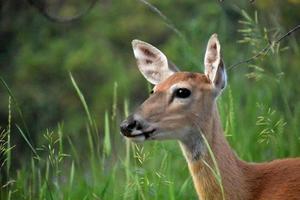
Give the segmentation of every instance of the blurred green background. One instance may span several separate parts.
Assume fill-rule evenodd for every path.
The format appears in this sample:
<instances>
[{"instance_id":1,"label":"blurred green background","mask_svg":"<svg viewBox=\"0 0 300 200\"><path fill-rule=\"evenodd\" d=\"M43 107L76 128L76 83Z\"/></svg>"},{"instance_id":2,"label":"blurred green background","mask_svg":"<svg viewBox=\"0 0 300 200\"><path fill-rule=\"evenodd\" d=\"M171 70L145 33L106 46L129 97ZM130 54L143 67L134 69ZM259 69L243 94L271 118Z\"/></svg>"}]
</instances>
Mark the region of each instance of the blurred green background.
<instances>
[{"instance_id":1,"label":"blurred green background","mask_svg":"<svg viewBox=\"0 0 300 200\"><path fill-rule=\"evenodd\" d=\"M212 33L218 33L221 44L223 56L228 69L228 87L218 102L226 135L232 146L241 157L248 161L262 161L271 160L275 158L300 155L300 92L299 81L300 51L299 47L300 33L296 32L283 40L280 44L274 44L267 55L231 68L235 64L256 54L268 44L281 36L300 23L300 0L275 1L271 0L258 0L252 3L246 0L203 1L187 0L144 1L140 0L99 0L88 13L77 20L66 23L58 23L45 18L38 10L26 1L9 0L1 2L0 33L0 100L1 190L0 199L195 199L196 197L186 164L176 142L150 143L143 145L135 145L127 142L119 134L118 125L121 120L148 96L149 86L137 69L131 47L131 40L138 38L154 45L162 50L181 70L192 71L203 71L203 59L207 41ZM76 0L57 0L44 2L48 12L52 15L67 18L85 10L91 2ZM35 1L42 5L43 1Z\"/></svg>"}]
</instances>

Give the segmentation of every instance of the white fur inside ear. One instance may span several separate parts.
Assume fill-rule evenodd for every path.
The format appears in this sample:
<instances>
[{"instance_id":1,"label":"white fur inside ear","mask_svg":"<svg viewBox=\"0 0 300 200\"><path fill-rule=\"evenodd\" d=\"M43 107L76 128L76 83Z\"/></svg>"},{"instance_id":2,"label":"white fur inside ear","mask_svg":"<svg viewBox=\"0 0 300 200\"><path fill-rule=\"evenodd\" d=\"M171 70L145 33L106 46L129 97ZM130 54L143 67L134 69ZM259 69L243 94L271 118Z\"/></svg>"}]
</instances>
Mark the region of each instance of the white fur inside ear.
<instances>
[{"instance_id":1,"label":"white fur inside ear","mask_svg":"<svg viewBox=\"0 0 300 200\"><path fill-rule=\"evenodd\" d=\"M214 82L216 76L217 70L219 66L221 58L220 51L220 44L218 39L217 34L213 34L209 40L207 46L204 62L205 68L205 73L212 82Z\"/></svg>"},{"instance_id":2,"label":"white fur inside ear","mask_svg":"<svg viewBox=\"0 0 300 200\"><path fill-rule=\"evenodd\" d=\"M147 80L151 83L155 85L159 83L164 80L170 76L175 72L169 68L168 63L168 61L166 57L160 50L149 44L145 42L138 40L133 40L132 43L135 59L136 57L138 67L140 71Z\"/></svg>"}]
</instances>

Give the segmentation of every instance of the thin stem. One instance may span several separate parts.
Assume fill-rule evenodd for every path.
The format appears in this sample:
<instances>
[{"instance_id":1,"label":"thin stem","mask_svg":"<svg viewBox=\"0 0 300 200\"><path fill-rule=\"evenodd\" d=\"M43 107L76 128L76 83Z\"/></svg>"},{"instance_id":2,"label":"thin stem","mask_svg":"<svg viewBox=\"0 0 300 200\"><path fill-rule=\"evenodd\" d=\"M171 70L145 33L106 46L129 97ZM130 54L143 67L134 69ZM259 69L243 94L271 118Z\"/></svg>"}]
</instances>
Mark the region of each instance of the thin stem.
<instances>
[{"instance_id":1,"label":"thin stem","mask_svg":"<svg viewBox=\"0 0 300 200\"><path fill-rule=\"evenodd\" d=\"M293 33L300 29L300 24L293 28L276 40L269 42L269 44L262 49L256 54L249 58L238 62L230 66L228 69L229 70L233 69L242 64L249 63L253 60L259 57L264 56L268 54L269 50L277 44L278 44L284 39L289 36Z\"/></svg>"}]
</instances>

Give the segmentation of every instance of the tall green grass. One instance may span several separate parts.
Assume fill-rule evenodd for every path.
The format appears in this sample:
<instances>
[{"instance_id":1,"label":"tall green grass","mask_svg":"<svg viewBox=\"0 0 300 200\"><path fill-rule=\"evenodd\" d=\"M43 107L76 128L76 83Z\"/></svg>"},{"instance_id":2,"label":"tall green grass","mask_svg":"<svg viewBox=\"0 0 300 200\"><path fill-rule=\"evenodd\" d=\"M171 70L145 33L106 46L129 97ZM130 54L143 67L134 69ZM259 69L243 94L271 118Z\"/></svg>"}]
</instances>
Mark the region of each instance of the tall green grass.
<instances>
[{"instance_id":1,"label":"tall green grass","mask_svg":"<svg viewBox=\"0 0 300 200\"><path fill-rule=\"evenodd\" d=\"M119 135L119 122L124 118L134 109L131 105L131 99L118 99L118 83L112 87L113 95L111 108L101 113L103 121L99 122L95 120L95 116L84 96L89 91L81 91L80 84L70 73L70 83L82 106L78 111L84 113L82 119L86 125L84 130L80 130L76 134L70 134L60 121L55 129L43 131L43 140L39 143L33 143L20 107L8 85L2 80L4 87L7 91L8 119L7 126L0 130L0 152L3 157L1 165L1 176L0 199L6 200L13 199L30 199L34 200L45 199L105 199L109 200L132 199L140 200L181 199L197 199L187 166L178 146L175 141L155 142L150 142L143 144L133 144ZM265 161L280 157L300 155L300 147L299 134L300 102L290 105L291 97L288 92L288 87L296 81L283 76L283 67L288 62L284 59L286 47L274 46L270 56L266 55L264 59L259 58L249 65L229 71L229 85L219 100L219 106L226 137L240 156L249 161ZM244 18L241 22L241 41L250 47L254 54L267 41L270 34L267 29L259 25L257 13L254 17L242 11ZM18 156L10 137L18 137L22 139L30 153L23 158L21 166L13 166L11 162L12 157ZM222 179L215 160L214 166L210 166L222 189ZM12 110L16 110L22 122L19 126L12 124ZM187 44L183 41L178 44L185 48ZM210 153L213 158L213 152ZM296 55L294 51L290 51Z\"/></svg>"},{"instance_id":2,"label":"tall green grass","mask_svg":"<svg viewBox=\"0 0 300 200\"><path fill-rule=\"evenodd\" d=\"M22 138L24 142L31 151L31 155L23 161L22 167L17 169L10 166L10 157L15 155L9 143L9 131L5 131L1 132L1 147L7 159L2 165L6 168L7 179L5 183L1 188L1 199L169 199L167 198L176 199L178 195L182 198L194 198L195 194L186 193L185 191L193 189L189 176L182 157L172 143L162 144L158 143L145 145L139 145L131 143L123 138L119 134L119 120L129 114L130 110L127 99L124 102L124 108L119 110L116 105L112 105L112 109L103 113L104 122L101 122L103 128L99 128L95 121L82 92L72 75L70 73L70 79L79 100L82 104L86 122L86 130L81 135L81 146L88 148L84 149L76 147L72 135L66 135L63 124L59 123L56 129L45 131L42 144L33 144L23 130L22 126L16 125L18 136ZM178 176L185 178L185 184L180 187L180 183L175 183L176 179L172 174L178 172ZM112 101L116 104L117 88L115 83L115 94ZM174 171L174 166L179 166L179 164L183 166ZM9 101L9 114L13 106ZM162 160L156 160L156 158L162 158ZM181 158L179 162L176 157ZM181 191L176 191L178 187Z\"/></svg>"}]
</instances>

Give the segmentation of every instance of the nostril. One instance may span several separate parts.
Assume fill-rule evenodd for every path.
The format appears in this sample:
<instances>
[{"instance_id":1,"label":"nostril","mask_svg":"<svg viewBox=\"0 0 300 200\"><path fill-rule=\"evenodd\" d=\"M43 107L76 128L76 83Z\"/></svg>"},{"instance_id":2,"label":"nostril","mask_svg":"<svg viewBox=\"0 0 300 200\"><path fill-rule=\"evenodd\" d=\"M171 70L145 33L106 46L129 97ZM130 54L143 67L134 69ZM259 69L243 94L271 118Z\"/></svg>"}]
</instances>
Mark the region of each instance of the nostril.
<instances>
[{"instance_id":1,"label":"nostril","mask_svg":"<svg viewBox=\"0 0 300 200\"><path fill-rule=\"evenodd\" d=\"M124 123L124 122L120 125L120 129L122 133L126 133L128 129L127 127L128 127L127 123Z\"/></svg>"},{"instance_id":2,"label":"nostril","mask_svg":"<svg viewBox=\"0 0 300 200\"><path fill-rule=\"evenodd\" d=\"M133 116L130 116L120 124L120 130L122 134L122 135L130 137L133 134L137 134L137 132L133 133L135 131L139 131L139 132L143 130L144 129L143 122L144 121L136 120L135 120Z\"/></svg>"},{"instance_id":3,"label":"nostril","mask_svg":"<svg viewBox=\"0 0 300 200\"><path fill-rule=\"evenodd\" d=\"M136 126L137 131L138 130L142 130L143 127L142 126L139 122Z\"/></svg>"},{"instance_id":4,"label":"nostril","mask_svg":"<svg viewBox=\"0 0 300 200\"><path fill-rule=\"evenodd\" d=\"M134 129L135 128L137 123L136 120L134 120L126 126L128 127L126 128L130 129Z\"/></svg>"}]
</instances>

